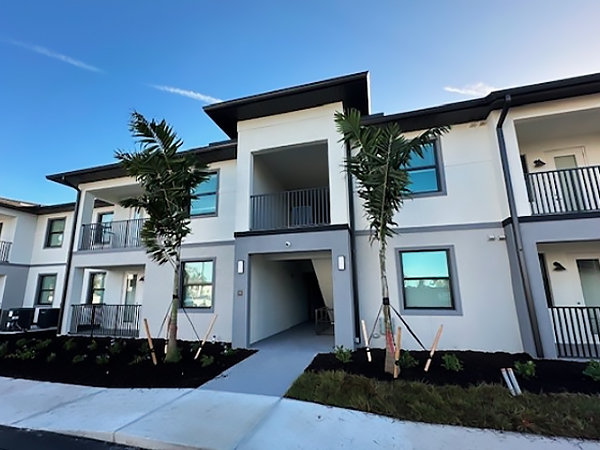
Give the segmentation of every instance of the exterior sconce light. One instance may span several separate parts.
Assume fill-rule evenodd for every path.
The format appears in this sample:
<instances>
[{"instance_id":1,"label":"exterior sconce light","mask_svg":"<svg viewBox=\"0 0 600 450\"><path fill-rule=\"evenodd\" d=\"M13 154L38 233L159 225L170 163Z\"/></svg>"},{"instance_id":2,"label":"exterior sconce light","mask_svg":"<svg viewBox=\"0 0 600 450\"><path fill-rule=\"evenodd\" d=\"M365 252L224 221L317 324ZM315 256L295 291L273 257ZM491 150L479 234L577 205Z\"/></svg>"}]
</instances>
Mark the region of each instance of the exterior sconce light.
<instances>
[{"instance_id":1,"label":"exterior sconce light","mask_svg":"<svg viewBox=\"0 0 600 450\"><path fill-rule=\"evenodd\" d=\"M556 261L554 263L553 261L554 271L566 271L566 269L560 262Z\"/></svg>"},{"instance_id":2,"label":"exterior sconce light","mask_svg":"<svg viewBox=\"0 0 600 450\"><path fill-rule=\"evenodd\" d=\"M341 256L338 256L337 262L337 266L339 271L344 271L345 269L345 258L342 254Z\"/></svg>"},{"instance_id":3,"label":"exterior sconce light","mask_svg":"<svg viewBox=\"0 0 600 450\"><path fill-rule=\"evenodd\" d=\"M237 273L239 274L243 274L244 272L244 261L242 260L238 260L237 265Z\"/></svg>"},{"instance_id":4,"label":"exterior sconce light","mask_svg":"<svg viewBox=\"0 0 600 450\"><path fill-rule=\"evenodd\" d=\"M535 159L533 163L534 163L534 167L539 168L537 167L541 167L545 165L546 165L545 161L544 161L540 159Z\"/></svg>"}]
</instances>

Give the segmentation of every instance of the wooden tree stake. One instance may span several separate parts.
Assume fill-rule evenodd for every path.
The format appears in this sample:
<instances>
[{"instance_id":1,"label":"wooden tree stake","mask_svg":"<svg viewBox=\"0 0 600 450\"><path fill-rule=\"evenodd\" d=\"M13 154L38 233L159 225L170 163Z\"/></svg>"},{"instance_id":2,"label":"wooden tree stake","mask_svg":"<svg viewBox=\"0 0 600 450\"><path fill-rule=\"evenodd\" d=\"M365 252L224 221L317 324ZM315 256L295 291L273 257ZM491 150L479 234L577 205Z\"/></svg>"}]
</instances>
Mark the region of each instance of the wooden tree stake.
<instances>
[{"instance_id":1,"label":"wooden tree stake","mask_svg":"<svg viewBox=\"0 0 600 450\"><path fill-rule=\"evenodd\" d=\"M398 378L399 372L400 374L400 368L399 363L401 348L401 327L397 327L397 337L395 353L395 362L394 373L393 375L395 379Z\"/></svg>"},{"instance_id":2,"label":"wooden tree stake","mask_svg":"<svg viewBox=\"0 0 600 450\"><path fill-rule=\"evenodd\" d=\"M366 324L365 320L361 320L362 329L365 346L367 357L368 362L372 362L372 357L370 348L369 341Z\"/></svg>"},{"instance_id":3,"label":"wooden tree stake","mask_svg":"<svg viewBox=\"0 0 600 450\"><path fill-rule=\"evenodd\" d=\"M432 361L433 356L437 348L443 329L443 325L440 325L432 346L430 353L430 355L426 363L424 370L426 372L428 372L430 366Z\"/></svg>"},{"instance_id":4,"label":"wooden tree stake","mask_svg":"<svg viewBox=\"0 0 600 450\"><path fill-rule=\"evenodd\" d=\"M215 314L212 319L203 340L201 342L197 352L194 358L196 360L199 356L203 347L211 332L215 322L219 314Z\"/></svg>"},{"instance_id":5,"label":"wooden tree stake","mask_svg":"<svg viewBox=\"0 0 600 450\"><path fill-rule=\"evenodd\" d=\"M145 317L143 320L149 346L151 354L151 357L154 365L157 365L157 360L153 343L147 319Z\"/></svg>"}]
</instances>

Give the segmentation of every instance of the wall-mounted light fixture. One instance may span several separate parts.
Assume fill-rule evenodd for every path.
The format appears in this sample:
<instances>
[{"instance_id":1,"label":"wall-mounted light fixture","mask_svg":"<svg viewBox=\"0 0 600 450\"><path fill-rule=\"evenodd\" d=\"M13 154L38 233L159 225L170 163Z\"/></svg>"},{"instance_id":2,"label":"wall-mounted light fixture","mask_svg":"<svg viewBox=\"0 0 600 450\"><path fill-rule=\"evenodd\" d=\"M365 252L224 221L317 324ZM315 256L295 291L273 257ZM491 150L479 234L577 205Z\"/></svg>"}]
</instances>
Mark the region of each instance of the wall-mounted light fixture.
<instances>
[{"instance_id":1,"label":"wall-mounted light fixture","mask_svg":"<svg viewBox=\"0 0 600 450\"><path fill-rule=\"evenodd\" d=\"M560 262L556 261L553 262L554 270L555 271L566 271L566 268Z\"/></svg>"},{"instance_id":2,"label":"wall-mounted light fixture","mask_svg":"<svg viewBox=\"0 0 600 450\"><path fill-rule=\"evenodd\" d=\"M344 271L345 269L345 258L343 255L339 255L337 261L337 266L339 271Z\"/></svg>"},{"instance_id":3,"label":"wall-mounted light fixture","mask_svg":"<svg viewBox=\"0 0 600 450\"><path fill-rule=\"evenodd\" d=\"M239 274L243 274L244 272L244 260L238 260L237 265L237 273Z\"/></svg>"},{"instance_id":4,"label":"wall-mounted light fixture","mask_svg":"<svg viewBox=\"0 0 600 450\"><path fill-rule=\"evenodd\" d=\"M145 281L145 277L143 276L139 278L140 283L141 282Z\"/></svg>"},{"instance_id":5,"label":"wall-mounted light fixture","mask_svg":"<svg viewBox=\"0 0 600 450\"><path fill-rule=\"evenodd\" d=\"M544 161L540 159L537 159L533 161L534 167L538 168L539 167L544 167L542 166L546 165L545 161Z\"/></svg>"}]
</instances>

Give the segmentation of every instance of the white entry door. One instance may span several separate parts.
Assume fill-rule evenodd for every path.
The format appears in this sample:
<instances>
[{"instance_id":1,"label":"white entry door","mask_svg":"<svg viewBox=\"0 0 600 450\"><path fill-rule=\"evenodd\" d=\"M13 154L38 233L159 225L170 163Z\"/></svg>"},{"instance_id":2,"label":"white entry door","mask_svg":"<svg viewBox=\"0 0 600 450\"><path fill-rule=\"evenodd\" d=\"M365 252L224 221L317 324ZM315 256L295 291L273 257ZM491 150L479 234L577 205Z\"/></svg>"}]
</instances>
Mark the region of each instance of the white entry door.
<instances>
[{"instance_id":1,"label":"white entry door","mask_svg":"<svg viewBox=\"0 0 600 450\"><path fill-rule=\"evenodd\" d=\"M554 150L545 152L548 169L555 171L548 180L549 184L548 188L552 193L555 200L557 212L573 212L589 210L593 200L589 196L589 185L591 180L587 180L586 172L577 169L586 166L585 151L583 147L575 147L573 148Z\"/></svg>"},{"instance_id":2,"label":"white entry door","mask_svg":"<svg viewBox=\"0 0 600 450\"><path fill-rule=\"evenodd\" d=\"M588 307L588 317L591 329L594 334L599 334L600 326L600 259L577 259L576 263L579 275L585 306Z\"/></svg>"}]
</instances>

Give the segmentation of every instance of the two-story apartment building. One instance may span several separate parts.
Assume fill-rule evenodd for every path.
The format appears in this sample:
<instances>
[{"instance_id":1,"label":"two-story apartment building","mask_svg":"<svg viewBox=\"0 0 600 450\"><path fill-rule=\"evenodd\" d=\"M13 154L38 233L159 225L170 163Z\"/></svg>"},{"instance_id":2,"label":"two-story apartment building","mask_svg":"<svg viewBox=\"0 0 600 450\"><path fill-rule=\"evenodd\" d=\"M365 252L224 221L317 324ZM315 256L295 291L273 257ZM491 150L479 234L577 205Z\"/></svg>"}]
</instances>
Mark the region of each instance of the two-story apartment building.
<instances>
[{"instance_id":1,"label":"two-story apartment building","mask_svg":"<svg viewBox=\"0 0 600 450\"><path fill-rule=\"evenodd\" d=\"M207 328L214 314L219 314L212 334L237 346L247 346L308 320L333 327L332 344L354 347L360 342L359 319L376 326L372 346L385 345L376 318L381 302L376 248L370 246L368 227L353 182L341 168L348 152L335 128L334 113L351 107L362 111L364 124L375 125L396 121L409 136L435 125L450 125L451 131L424 148L424 158L415 157L409 165L413 194L397 215L398 232L388 243L390 301L424 342L431 342L440 324L445 326L440 348L515 352L524 350L544 357L600 357L600 168L600 74L494 92L484 98L393 115L371 114L368 73L361 73L206 106L205 111L229 140L188 151L210 164L213 174L210 181L201 185L190 212L192 232L182 248L180 336L190 340ZM141 318L148 318L153 334L158 332L167 311L174 281L170 265L158 266L147 258L139 238L144 213L122 209L118 202L139 192L140 187L115 164L47 176L51 180L77 189L73 246L66 265L63 332L102 332L136 336ZM413 349L417 344L407 337L404 345Z\"/></svg>"}]
</instances>

